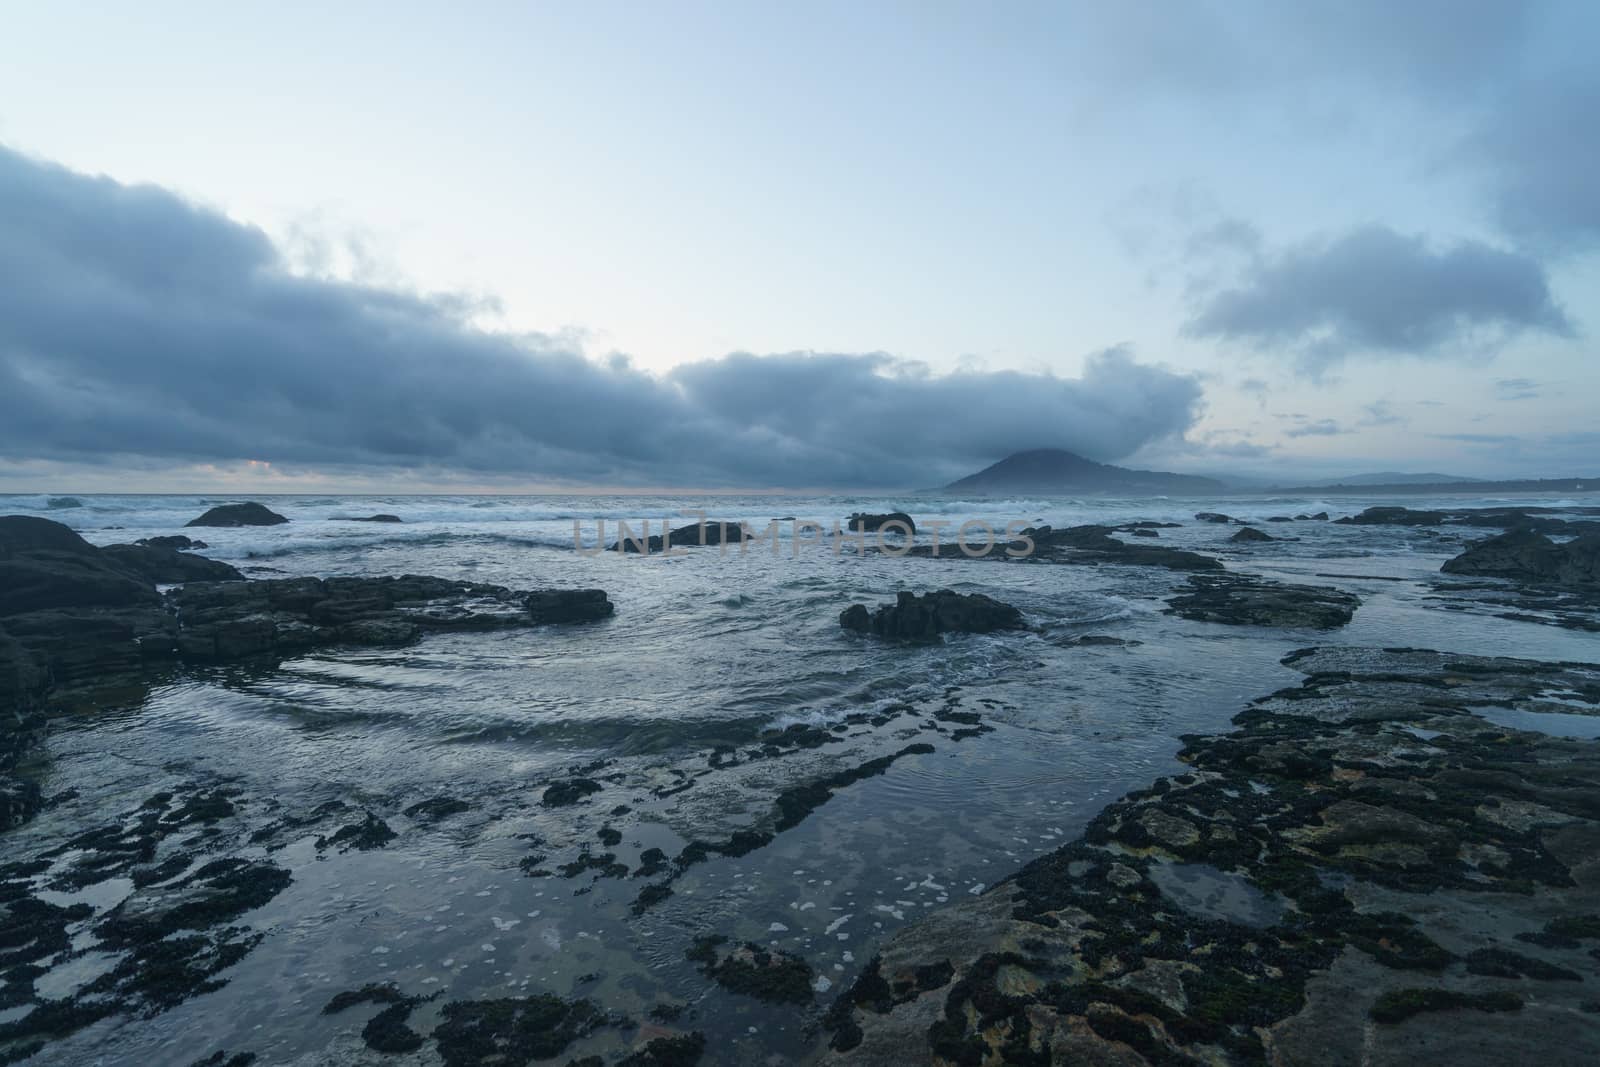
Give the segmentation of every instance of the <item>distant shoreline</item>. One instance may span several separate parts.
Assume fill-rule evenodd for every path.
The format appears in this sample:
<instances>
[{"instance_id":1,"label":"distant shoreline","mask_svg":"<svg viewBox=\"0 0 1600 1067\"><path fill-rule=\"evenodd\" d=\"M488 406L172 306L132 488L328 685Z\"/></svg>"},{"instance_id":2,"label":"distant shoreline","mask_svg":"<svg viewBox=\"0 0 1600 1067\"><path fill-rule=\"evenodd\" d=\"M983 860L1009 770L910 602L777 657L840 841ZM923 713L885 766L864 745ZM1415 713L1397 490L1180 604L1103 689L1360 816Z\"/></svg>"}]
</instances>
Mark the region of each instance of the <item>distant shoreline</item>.
<instances>
[{"instance_id":1,"label":"distant shoreline","mask_svg":"<svg viewBox=\"0 0 1600 1067\"><path fill-rule=\"evenodd\" d=\"M1274 487L1247 491L1260 494L1333 495L1349 495L1353 496L1377 494L1410 495L1474 495L1484 493L1530 492L1600 492L1600 477L1582 478L1495 481L1468 481L1444 483L1394 483L1384 484Z\"/></svg>"}]
</instances>

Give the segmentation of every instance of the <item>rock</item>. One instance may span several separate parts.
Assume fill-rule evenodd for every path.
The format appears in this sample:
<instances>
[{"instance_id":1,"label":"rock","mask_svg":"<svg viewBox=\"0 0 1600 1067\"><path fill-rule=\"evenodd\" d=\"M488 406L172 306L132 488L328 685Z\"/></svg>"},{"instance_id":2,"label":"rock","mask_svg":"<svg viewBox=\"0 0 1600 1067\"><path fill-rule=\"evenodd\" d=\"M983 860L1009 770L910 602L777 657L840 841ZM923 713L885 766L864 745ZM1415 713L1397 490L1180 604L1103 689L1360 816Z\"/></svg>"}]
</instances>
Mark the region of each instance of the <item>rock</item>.
<instances>
[{"instance_id":1,"label":"rock","mask_svg":"<svg viewBox=\"0 0 1600 1067\"><path fill-rule=\"evenodd\" d=\"M644 538L642 529L638 537L632 537L613 543L608 550L617 552L655 554L663 551L664 547L685 547L707 545L738 544L751 537L742 523L719 521L707 521L673 529L665 539L659 534Z\"/></svg>"},{"instance_id":2,"label":"rock","mask_svg":"<svg viewBox=\"0 0 1600 1067\"><path fill-rule=\"evenodd\" d=\"M525 608L532 619L540 623L564 623L593 621L611 616L615 609L604 591L599 589L583 589L567 590L554 589L538 591L528 594L524 601Z\"/></svg>"},{"instance_id":3,"label":"rock","mask_svg":"<svg viewBox=\"0 0 1600 1067\"><path fill-rule=\"evenodd\" d=\"M244 575L227 563L181 552L175 549L147 544L121 544L106 546L100 550L102 557L110 560L123 569L148 581L159 584L178 584L188 582L223 581L244 580Z\"/></svg>"},{"instance_id":4,"label":"rock","mask_svg":"<svg viewBox=\"0 0 1600 1067\"><path fill-rule=\"evenodd\" d=\"M165 535L142 539L133 542L137 545L176 550L197 550L209 547L207 543L203 541L192 539L184 535Z\"/></svg>"},{"instance_id":5,"label":"rock","mask_svg":"<svg viewBox=\"0 0 1600 1067\"><path fill-rule=\"evenodd\" d=\"M16 554L43 551L93 556L96 548L67 526L51 520L31 516L12 515L0 517L0 558Z\"/></svg>"},{"instance_id":6,"label":"rock","mask_svg":"<svg viewBox=\"0 0 1600 1067\"><path fill-rule=\"evenodd\" d=\"M1361 601L1354 595L1334 588L1285 584L1245 575L1192 575L1186 591L1168 600L1167 613L1194 620L1228 624L1323 629L1330 629L1348 624Z\"/></svg>"},{"instance_id":7,"label":"rock","mask_svg":"<svg viewBox=\"0 0 1600 1067\"><path fill-rule=\"evenodd\" d=\"M187 523L186 527L231 527L276 525L286 523L288 519L255 502L247 502L213 507L201 516Z\"/></svg>"},{"instance_id":8,"label":"rock","mask_svg":"<svg viewBox=\"0 0 1600 1067\"><path fill-rule=\"evenodd\" d=\"M1239 524L1243 521L1221 513L1207 512L1197 513L1194 518L1198 521L1216 524Z\"/></svg>"},{"instance_id":9,"label":"rock","mask_svg":"<svg viewBox=\"0 0 1600 1067\"><path fill-rule=\"evenodd\" d=\"M891 531L908 535L915 534L916 528L913 518L909 514L897 511L883 514L854 513L846 519L846 529L858 532L867 532L880 531L888 524L896 524Z\"/></svg>"},{"instance_id":10,"label":"rock","mask_svg":"<svg viewBox=\"0 0 1600 1067\"><path fill-rule=\"evenodd\" d=\"M931 912L896 930L823 1020L832 1040L806 1062L881 1067L902 1063L1285 1064L1515 1063L1559 1037L1562 1062L1600 1061L1600 1028L1593 1024L1592 957L1600 940L1600 802L1600 751L1593 742L1501 728L1472 713L1488 705L1534 712L1548 692L1579 694L1575 703L1600 714L1600 668L1405 650L1335 647L1294 652L1283 662L1305 676L1301 685L1252 702L1224 735L1184 738L1183 771L1115 801L1092 819L1079 839L1034 860L980 895Z\"/></svg>"},{"instance_id":11,"label":"rock","mask_svg":"<svg viewBox=\"0 0 1600 1067\"><path fill-rule=\"evenodd\" d=\"M66 526L49 520L26 516L0 516L0 617L36 610L94 606L117 607L160 602L151 583L130 574Z\"/></svg>"},{"instance_id":12,"label":"rock","mask_svg":"<svg viewBox=\"0 0 1600 1067\"><path fill-rule=\"evenodd\" d=\"M553 784L545 789L541 798L543 804L548 807L563 807L575 804L592 794L602 791L603 787L599 782L586 778L576 778Z\"/></svg>"},{"instance_id":13,"label":"rock","mask_svg":"<svg viewBox=\"0 0 1600 1067\"><path fill-rule=\"evenodd\" d=\"M945 633L958 632L981 633L1026 628L1021 612L1012 606L981 594L962 594L946 589L919 596L909 592L900 592L894 605L885 605L870 613L864 605L854 605L840 614L840 623L844 628L885 638L913 641L930 641Z\"/></svg>"},{"instance_id":14,"label":"rock","mask_svg":"<svg viewBox=\"0 0 1600 1067\"><path fill-rule=\"evenodd\" d=\"M1548 507L1492 508L1465 508L1450 510L1414 510L1398 506L1369 507L1357 515L1334 520L1337 525L1385 525L1427 527L1446 525L1535 530L1542 533L1580 535L1588 533L1600 534L1600 523L1592 521L1572 521L1547 514L1561 509ZM1595 514L1594 509L1577 509L1584 515Z\"/></svg>"},{"instance_id":15,"label":"rock","mask_svg":"<svg viewBox=\"0 0 1600 1067\"><path fill-rule=\"evenodd\" d=\"M1084 525L1059 530L1047 526L1023 530L1023 536L1033 540L1033 551L1027 558L1040 562L1083 563L1112 563L1153 566L1186 571L1223 570L1222 562L1214 558L1183 550L1153 545L1131 544L1111 536L1112 528L1096 525ZM1002 542L990 554L996 558L1004 557L1006 549L1022 545L1020 541L1008 545ZM960 557L961 553L952 547L940 555Z\"/></svg>"},{"instance_id":16,"label":"rock","mask_svg":"<svg viewBox=\"0 0 1600 1067\"><path fill-rule=\"evenodd\" d=\"M1276 541L1280 539L1272 537L1260 530L1249 526L1244 526L1227 539L1232 543L1254 543Z\"/></svg>"},{"instance_id":17,"label":"rock","mask_svg":"<svg viewBox=\"0 0 1600 1067\"><path fill-rule=\"evenodd\" d=\"M1459 555L1444 563L1441 569L1444 573L1504 578L1528 583L1570 587L1588 587L1600 585L1600 534L1587 534L1560 545L1540 533L1524 529L1516 530L1475 543Z\"/></svg>"},{"instance_id":18,"label":"rock","mask_svg":"<svg viewBox=\"0 0 1600 1067\"><path fill-rule=\"evenodd\" d=\"M1313 514L1298 514L1294 516L1294 521L1328 521L1329 515L1326 511Z\"/></svg>"},{"instance_id":19,"label":"rock","mask_svg":"<svg viewBox=\"0 0 1600 1067\"><path fill-rule=\"evenodd\" d=\"M371 516L361 517L346 517L344 521L350 521L376 523L402 523L402 518L391 514L376 514Z\"/></svg>"}]
</instances>

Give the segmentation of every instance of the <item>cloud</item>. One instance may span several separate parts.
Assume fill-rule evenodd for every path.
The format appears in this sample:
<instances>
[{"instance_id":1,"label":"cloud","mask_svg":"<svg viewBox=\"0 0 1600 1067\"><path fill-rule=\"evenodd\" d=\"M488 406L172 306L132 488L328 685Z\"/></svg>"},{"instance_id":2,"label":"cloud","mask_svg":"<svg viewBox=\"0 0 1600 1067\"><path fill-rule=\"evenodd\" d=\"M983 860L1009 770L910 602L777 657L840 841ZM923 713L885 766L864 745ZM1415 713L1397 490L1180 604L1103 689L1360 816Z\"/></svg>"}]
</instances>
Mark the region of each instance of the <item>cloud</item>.
<instances>
[{"instance_id":1,"label":"cloud","mask_svg":"<svg viewBox=\"0 0 1600 1067\"><path fill-rule=\"evenodd\" d=\"M1528 378L1505 378L1495 380L1494 385L1498 400L1507 401L1514 401L1538 398L1543 394L1541 384Z\"/></svg>"},{"instance_id":2,"label":"cloud","mask_svg":"<svg viewBox=\"0 0 1600 1067\"><path fill-rule=\"evenodd\" d=\"M1543 70L1538 78L1509 92L1500 106L1490 110L1481 127L1464 139L1461 155L1474 162L1486 181L1496 219L1505 231L1524 246L1554 255L1590 250L1600 244L1600 184L1593 178L1600 169L1600 138L1581 132L1591 130L1600 107L1600 79L1591 56L1585 56L1575 75ZM1589 29L1591 41L1600 24Z\"/></svg>"},{"instance_id":3,"label":"cloud","mask_svg":"<svg viewBox=\"0 0 1600 1067\"><path fill-rule=\"evenodd\" d=\"M1121 348L1099 353L1077 379L1012 372L934 374L921 364L880 354L731 355L680 366L662 377L642 372L623 356L594 362L557 337L487 333L471 325L475 302L290 272L282 252L261 232L158 188L89 177L0 148L0 453L9 458L127 465L156 459L182 464L259 460L304 468L433 468L593 484L799 486L929 484L1025 447L1056 446L1109 461L1186 430L1196 419L1202 391L1196 379L1139 363Z\"/></svg>"},{"instance_id":4,"label":"cloud","mask_svg":"<svg viewBox=\"0 0 1600 1067\"><path fill-rule=\"evenodd\" d=\"M1321 419L1287 430L1285 435L1292 438L1312 436L1334 436L1341 435L1351 432L1332 419Z\"/></svg>"},{"instance_id":5,"label":"cloud","mask_svg":"<svg viewBox=\"0 0 1600 1067\"><path fill-rule=\"evenodd\" d=\"M1364 415L1358 424L1363 427L1404 424L1409 421L1406 417L1395 412L1389 400L1380 400L1363 406Z\"/></svg>"},{"instance_id":6,"label":"cloud","mask_svg":"<svg viewBox=\"0 0 1600 1067\"><path fill-rule=\"evenodd\" d=\"M1184 327L1188 336L1236 341L1257 347L1293 350L1313 372L1353 353L1441 356L1494 345L1527 330L1571 337L1574 328L1552 298L1543 267L1536 260L1475 241L1464 241L1439 251L1419 236L1406 236L1384 226L1368 225L1331 239L1303 243L1254 261L1240 284L1207 297Z\"/></svg>"}]
</instances>

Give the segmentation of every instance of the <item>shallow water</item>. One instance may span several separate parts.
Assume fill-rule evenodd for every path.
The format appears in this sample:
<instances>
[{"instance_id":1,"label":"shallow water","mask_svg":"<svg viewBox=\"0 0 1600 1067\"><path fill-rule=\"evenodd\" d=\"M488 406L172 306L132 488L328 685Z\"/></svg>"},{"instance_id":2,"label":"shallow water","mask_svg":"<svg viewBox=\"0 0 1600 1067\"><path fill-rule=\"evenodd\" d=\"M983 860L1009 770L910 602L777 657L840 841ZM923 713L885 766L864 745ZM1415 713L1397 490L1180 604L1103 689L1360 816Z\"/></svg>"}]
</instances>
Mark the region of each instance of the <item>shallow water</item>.
<instances>
[{"instance_id":1,"label":"shallow water","mask_svg":"<svg viewBox=\"0 0 1600 1067\"><path fill-rule=\"evenodd\" d=\"M1371 503L1440 507L1443 501L1243 498L1195 501L979 501L760 497L699 500L579 497L261 498L292 521L277 527L193 532L253 576L424 573L531 588L601 586L618 606L613 620L576 627L435 636L407 649L332 649L274 665L175 671L134 704L57 722L40 761L46 794L77 794L7 838L17 855L41 850L176 783L229 783L242 789L235 854L267 856L247 834L273 817L339 799L382 816L399 836L373 852L317 850L314 830L270 857L293 872L293 884L244 921L267 935L216 990L149 1019L108 1019L44 1049L32 1063L185 1063L223 1047L283 1063L358 1033L370 1010L319 1014L334 992L391 978L408 994L444 993L411 1019L425 1033L445 1001L545 991L582 996L638 1019L653 1003L691 1004L681 1026L707 1032L714 1063L794 1057L807 1047L818 1015L724 993L682 957L693 936L710 931L800 952L816 971L819 1007L856 976L887 933L940 905L978 891L1074 836L1104 803L1175 768L1181 734L1219 731L1249 700L1300 679L1278 660L1308 644L1411 646L1546 659L1600 661L1600 635L1448 608L1435 587L1440 563L1486 532L1280 523L1262 529L1301 540L1243 547L1225 543L1234 528L1193 522L1197 510L1254 518L1324 510L1347 515ZM1364 600L1351 626L1328 634L1194 623L1163 614L1164 600L1186 577L1170 570L863 557L785 541L779 551L695 548L662 560L574 552L573 520L593 544L596 519L659 519L692 507L756 525L786 515L832 524L852 511L904 508L916 516L1067 524L1152 519L1187 523L1152 542L1217 554L1233 569L1348 589ZM780 790L917 743L934 746L846 787L762 849L689 867L666 902L636 917L628 909L643 880L527 875L518 864L537 848L551 869L579 854L613 820L623 840L609 851L632 868L648 847L674 855L691 839L719 840L765 813ZM1034 633L959 637L933 647L887 647L840 630L843 607L941 587L987 592L1024 610ZM0 511L49 514L100 544L171 532L221 498L81 497L82 507L52 510L43 496L0 498ZM842 725L852 713L912 707L885 726L842 729L826 746L691 779L717 746L750 747L774 727ZM540 805L544 787L603 759L606 791L571 809ZM90 947L40 981L41 990L65 995L106 963ZM404 807L442 794L466 800L471 810L433 824L406 818ZM932 715L953 700L992 731L959 739ZM630 1036L608 1029L562 1057L625 1048ZM378 512L401 515L399 527L336 519ZM90 886L95 907L114 905L118 885ZM1084 634L1115 636L1130 645L1076 645Z\"/></svg>"}]
</instances>

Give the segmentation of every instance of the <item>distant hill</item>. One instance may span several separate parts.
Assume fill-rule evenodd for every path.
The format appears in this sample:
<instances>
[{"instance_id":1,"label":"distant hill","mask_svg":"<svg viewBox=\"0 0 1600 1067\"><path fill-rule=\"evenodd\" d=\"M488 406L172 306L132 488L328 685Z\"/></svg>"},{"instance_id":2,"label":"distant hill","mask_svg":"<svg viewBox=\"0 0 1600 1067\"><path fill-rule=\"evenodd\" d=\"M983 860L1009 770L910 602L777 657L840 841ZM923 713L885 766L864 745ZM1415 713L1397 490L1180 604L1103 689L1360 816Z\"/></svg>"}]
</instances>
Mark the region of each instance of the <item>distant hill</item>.
<instances>
[{"instance_id":1,"label":"distant hill","mask_svg":"<svg viewBox=\"0 0 1600 1067\"><path fill-rule=\"evenodd\" d=\"M979 472L945 486L940 492L976 496L1015 495L1068 495L1121 493L1210 495L1224 492L1226 487L1215 479L1180 474L1129 469L1095 462L1068 451L1055 449L1035 449L1016 453Z\"/></svg>"},{"instance_id":2,"label":"distant hill","mask_svg":"<svg viewBox=\"0 0 1600 1067\"><path fill-rule=\"evenodd\" d=\"M1317 495L1439 494L1468 495L1532 492L1549 493L1600 492L1600 476L1588 478L1542 479L1495 481L1459 479L1444 483L1413 483L1308 485L1256 490L1277 495Z\"/></svg>"},{"instance_id":3,"label":"distant hill","mask_svg":"<svg viewBox=\"0 0 1600 1067\"><path fill-rule=\"evenodd\" d=\"M1378 472L1353 475L1339 478L1321 479L1304 484L1313 486L1326 485L1333 486L1416 485L1420 484L1435 485L1476 482L1480 479L1433 473Z\"/></svg>"}]
</instances>

